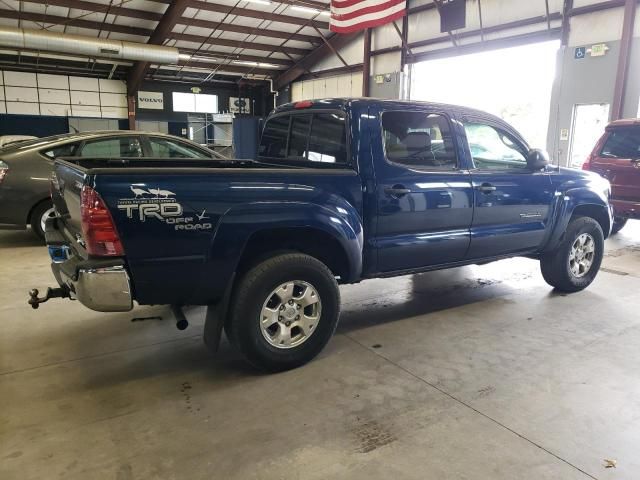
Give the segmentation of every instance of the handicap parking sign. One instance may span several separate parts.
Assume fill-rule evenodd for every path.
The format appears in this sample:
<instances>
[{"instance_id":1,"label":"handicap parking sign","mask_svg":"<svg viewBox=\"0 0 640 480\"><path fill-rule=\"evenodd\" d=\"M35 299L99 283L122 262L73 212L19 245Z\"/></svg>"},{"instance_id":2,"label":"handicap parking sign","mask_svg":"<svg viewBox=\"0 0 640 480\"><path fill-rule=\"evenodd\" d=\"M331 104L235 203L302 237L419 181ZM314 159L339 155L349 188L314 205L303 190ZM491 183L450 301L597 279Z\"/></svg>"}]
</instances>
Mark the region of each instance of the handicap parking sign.
<instances>
[{"instance_id":1,"label":"handicap parking sign","mask_svg":"<svg viewBox=\"0 0 640 480\"><path fill-rule=\"evenodd\" d=\"M586 47L576 47L574 51L574 59L580 59L585 58L586 54Z\"/></svg>"}]
</instances>

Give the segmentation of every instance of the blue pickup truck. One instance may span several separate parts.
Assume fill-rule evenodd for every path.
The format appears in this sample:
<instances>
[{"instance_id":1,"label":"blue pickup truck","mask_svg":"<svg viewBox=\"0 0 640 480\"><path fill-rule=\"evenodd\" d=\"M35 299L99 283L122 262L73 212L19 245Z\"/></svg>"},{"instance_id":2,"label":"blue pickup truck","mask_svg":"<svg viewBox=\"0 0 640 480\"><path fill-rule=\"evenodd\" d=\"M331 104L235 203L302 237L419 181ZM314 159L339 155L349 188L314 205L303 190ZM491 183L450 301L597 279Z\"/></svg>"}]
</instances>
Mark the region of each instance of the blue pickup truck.
<instances>
[{"instance_id":1,"label":"blue pickup truck","mask_svg":"<svg viewBox=\"0 0 640 480\"><path fill-rule=\"evenodd\" d=\"M377 277L388 277L522 256L539 259L544 280L560 291L573 292L586 288L597 275L612 222L609 183L594 173L550 167L543 151L531 150L519 133L500 119L476 110L440 104L364 99L328 99L294 103L279 107L266 119L257 160L235 160L87 159L57 160L52 180L52 196L57 215L46 223L46 236L58 285L42 297L32 290L30 302L34 308L51 297L70 297L97 311L127 311L137 304L171 304L181 327L187 325L180 308L185 305L208 305L204 340L215 347L223 331L250 363L272 372L302 365L320 352L335 331L340 311L339 285Z\"/></svg>"}]
</instances>

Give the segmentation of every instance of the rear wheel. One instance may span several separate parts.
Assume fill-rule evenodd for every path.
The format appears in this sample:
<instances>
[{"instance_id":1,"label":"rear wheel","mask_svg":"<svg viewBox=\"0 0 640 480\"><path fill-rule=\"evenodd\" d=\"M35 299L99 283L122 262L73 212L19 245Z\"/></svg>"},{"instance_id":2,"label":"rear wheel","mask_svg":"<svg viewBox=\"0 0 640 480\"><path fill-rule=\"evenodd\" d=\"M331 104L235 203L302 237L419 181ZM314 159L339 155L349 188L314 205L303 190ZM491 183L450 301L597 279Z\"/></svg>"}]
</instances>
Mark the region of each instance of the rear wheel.
<instances>
[{"instance_id":1,"label":"rear wheel","mask_svg":"<svg viewBox=\"0 0 640 480\"><path fill-rule=\"evenodd\" d=\"M339 288L331 271L319 260L304 254L293 253L275 256L261 263L246 273L237 286L231 307L229 321L225 328L227 335L250 363L258 368L270 371L283 371L300 366L311 360L322 350L333 334L338 322L340 303Z\"/></svg>"},{"instance_id":2,"label":"rear wheel","mask_svg":"<svg viewBox=\"0 0 640 480\"><path fill-rule=\"evenodd\" d=\"M590 285L595 278L601 265L604 248L604 236L601 228L597 221L589 217L573 217L568 225L562 241L554 251L543 256L540 261L542 274L546 282L560 291L569 292L579 291Z\"/></svg>"},{"instance_id":3,"label":"rear wheel","mask_svg":"<svg viewBox=\"0 0 640 480\"><path fill-rule=\"evenodd\" d=\"M612 228L611 234L617 234L626 224L628 219L626 218L618 217L614 217L614 222Z\"/></svg>"},{"instance_id":4,"label":"rear wheel","mask_svg":"<svg viewBox=\"0 0 640 480\"><path fill-rule=\"evenodd\" d=\"M50 200L46 200L37 205L32 212L31 217L31 226L32 230L39 238L44 239L45 224L47 219L51 217L55 216L55 213L52 201Z\"/></svg>"}]
</instances>

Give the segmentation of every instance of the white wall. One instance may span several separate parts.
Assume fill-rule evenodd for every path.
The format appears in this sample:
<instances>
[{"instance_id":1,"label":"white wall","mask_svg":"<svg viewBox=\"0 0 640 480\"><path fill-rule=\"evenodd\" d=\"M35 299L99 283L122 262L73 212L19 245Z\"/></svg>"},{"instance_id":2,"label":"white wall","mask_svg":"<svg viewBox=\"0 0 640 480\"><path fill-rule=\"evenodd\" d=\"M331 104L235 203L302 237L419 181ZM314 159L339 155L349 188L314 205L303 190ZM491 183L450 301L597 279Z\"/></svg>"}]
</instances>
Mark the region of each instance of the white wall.
<instances>
[{"instance_id":1,"label":"white wall","mask_svg":"<svg viewBox=\"0 0 640 480\"><path fill-rule=\"evenodd\" d=\"M296 82L292 84L291 99L294 102L304 100L324 98L347 97L358 97L362 96L362 72L354 73Z\"/></svg>"},{"instance_id":2,"label":"white wall","mask_svg":"<svg viewBox=\"0 0 640 480\"><path fill-rule=\"evenodd\" d=\"M58 116L104 118L120 119L127 118L126 84L122 81L58 75L9 71L0 71L0 113Z\"/></svg>"}]
</instances>

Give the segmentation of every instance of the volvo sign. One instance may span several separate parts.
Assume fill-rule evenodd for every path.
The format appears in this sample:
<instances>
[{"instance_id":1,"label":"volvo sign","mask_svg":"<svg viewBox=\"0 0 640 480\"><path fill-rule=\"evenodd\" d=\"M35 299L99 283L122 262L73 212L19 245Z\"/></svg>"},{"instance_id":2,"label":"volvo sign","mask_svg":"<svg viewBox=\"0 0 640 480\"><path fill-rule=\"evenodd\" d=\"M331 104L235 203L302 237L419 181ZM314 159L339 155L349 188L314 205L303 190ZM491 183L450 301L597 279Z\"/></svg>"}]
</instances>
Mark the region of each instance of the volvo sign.
<instances>
[{"instance_id":1,"label":"volvo sign","mask_svg":"<svg viewBox=\"0 0 640 480\"><path fill-rule=\"evenodd\" d=\"M138 108L143 109L147 109L164 110L164 105L163 92L138 91Z\"/></svg>"}]
</instances>

